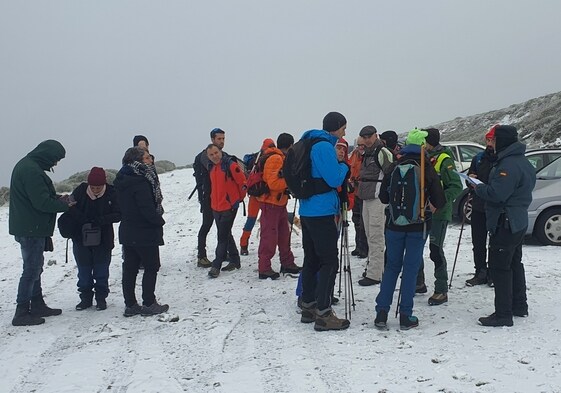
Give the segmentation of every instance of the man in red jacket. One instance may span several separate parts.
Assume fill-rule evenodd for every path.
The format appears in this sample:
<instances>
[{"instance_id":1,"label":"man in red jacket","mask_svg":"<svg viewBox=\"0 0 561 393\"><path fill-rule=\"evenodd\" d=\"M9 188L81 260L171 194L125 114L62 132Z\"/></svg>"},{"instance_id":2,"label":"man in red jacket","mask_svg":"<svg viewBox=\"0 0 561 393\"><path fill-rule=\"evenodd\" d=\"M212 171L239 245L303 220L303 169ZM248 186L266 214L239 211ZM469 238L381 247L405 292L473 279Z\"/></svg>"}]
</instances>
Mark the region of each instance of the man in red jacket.
<instances>
[{"instance_id":1,"label":"man in red jacket","mask_svg":"<svg viewBox=\"0 0 561 393\"><path fill-rule=\"evenodd\" d=\"M222 264L226 259L228 253L229 255L229 263L221 271L231 271L240 268L240 255L231 232L240 202L244 199L246 192L246 178L243 172L235 160L230 156L223 153L219 146L211 144L206 149L207 157L213 163L209 173L211 186L211 207L217 228L217 233L218 242L212 266L208 274L210 278L217 278L220 272Z\"/></svg>"}]
</instances>

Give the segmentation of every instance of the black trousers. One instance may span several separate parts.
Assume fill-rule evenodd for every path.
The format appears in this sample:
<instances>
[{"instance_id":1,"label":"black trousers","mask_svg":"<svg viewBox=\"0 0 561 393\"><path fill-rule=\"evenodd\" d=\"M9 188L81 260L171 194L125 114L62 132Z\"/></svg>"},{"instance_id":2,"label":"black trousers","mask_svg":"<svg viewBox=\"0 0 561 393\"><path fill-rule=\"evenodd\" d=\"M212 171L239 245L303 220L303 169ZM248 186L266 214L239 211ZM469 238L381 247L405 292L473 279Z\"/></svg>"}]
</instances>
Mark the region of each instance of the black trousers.
<instances>
[{"instance_id":1,"label":"black trousers","mask_svg":"<svg viewBox=\"0 0 561 393\"><path fill-rule=\"evenodd\" d=\"M212 267L220 268L223 262L228 258L231 263L240 264L240 258L236 243L232 235L232 229L237 212L237 208L232 210L221 212L213 212L217 228L217 244L215 254L215 258L212 263Z\"/></svg>"},{"instance_id":2,"label":"black trousers","mask_svg":"<svg viewBox=\"0 0 561 393\"><path fill-rule=\"evenodd\" d=\"M123 246L124 260L122 266L122 288L126 307L129 307L137 303L135 292L136 280L139 270L140 265L144 266L142 282L142 297L144 305L149 306L153 304L155 300L155 289L157 276L160 266L159 246Z\"/></svg>"},{"instance_id":3,"label":"black trousers","mask_svg":"<svg viewBox=\"0 0 561 393\"><path fill-rule=\"evenodd\" d=\"M518 312L527 313L528 309L526 293L526 285L524 265L522 263L522 245L526 229L515 233L511 232L507 222L501 224L496 233L490 236L489 257L489 270L494 283L495 297L495 312L498 317L512 318L514 308Z\"/></svg>"},{"instance_id":4,"label":"black trousers","mask_svg":"<svg viewBox=\"0 0 561 393\"><path fill-rule=\"evenodd\" d=\"M201 211L203 220L200 228L198 234L198 258L202 258L207 256L206 245L206 241L208 234L212 227L214 220L213 212L210 205L210 199L202 202L201 205Z\"/></svg>"},{"instance_id":5,"label":"black trousers","mask_svg":"<svg viewBox=\"0 0 561 393\"><path fill-rule=\"evenodd\" d=\"M301 216L302 230L302 243L304 251L304 256L303 269L301 273L303 290L302 295L302 300L307 303L317 301L317 306L318 310L323 311L331 307L332 294L336 276L338 269L338 247L337 249L338 236L336 224L334 220L334 215L329 216L313 217L305 217Z\"/></svg>"},{"instance_id":6,"label":"black trousers","mask_svg":"<svg viewBox=\"0 0 561 393\"><path fill-rule=\"evenodd\" d=\"M355 200L354 205L352 211L352 221L354 225L355 229L355 248L359 251L364 254L368 254L368 243L362 218L362 200L355 196Z\"/></svg>"},{"instance_id":7,"label":"black trousers","mask_svg":"<svg viewBox=\"0 0 561 393\"><path fill-rule=\"evenodd\" d=\"M476 275L482 271L487 271L487 240L488 232L486 228L486 216L485 212L473 210L471 217L471 229L473 250L473 254L475 270Z\"/></svg>"}]
</instances>

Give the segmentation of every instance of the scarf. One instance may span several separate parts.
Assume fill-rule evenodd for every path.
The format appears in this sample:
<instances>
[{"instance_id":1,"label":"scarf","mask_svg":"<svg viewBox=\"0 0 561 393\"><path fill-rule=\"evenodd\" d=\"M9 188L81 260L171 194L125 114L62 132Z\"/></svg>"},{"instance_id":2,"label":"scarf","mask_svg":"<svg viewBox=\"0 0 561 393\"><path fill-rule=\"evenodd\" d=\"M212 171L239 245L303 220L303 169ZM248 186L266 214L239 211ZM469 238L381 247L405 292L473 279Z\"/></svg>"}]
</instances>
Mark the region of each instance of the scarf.
<instances>
[{"instance_id":1,"label":"scarf","mask_svg":"<svg viewBox=\"0 0 561 393\"><path fill-rule=\"evenodd\" d=\"M163 196L161 192L159 180L154 165L147 165L138 161L134 161L134 162L128 165L133 171L137 175L142 176L148 180L151 186L154 199L156 205L156 209L159 215L163 215L164 211L162 204Z\"/></svg>"},{"instance_id":2,"label":"scarf","mask_svg":"<svg viewBox=\"0 0 561 393\"><path fill-rule=\"evenodd\" d=\"M100 193L96 194L95 195L88 184L88 186L86 192L88 196L91 200L95 200L101 198L104 194L106 190L106 185L104 185L102 190Z\"/></svg>"}]
</instances>

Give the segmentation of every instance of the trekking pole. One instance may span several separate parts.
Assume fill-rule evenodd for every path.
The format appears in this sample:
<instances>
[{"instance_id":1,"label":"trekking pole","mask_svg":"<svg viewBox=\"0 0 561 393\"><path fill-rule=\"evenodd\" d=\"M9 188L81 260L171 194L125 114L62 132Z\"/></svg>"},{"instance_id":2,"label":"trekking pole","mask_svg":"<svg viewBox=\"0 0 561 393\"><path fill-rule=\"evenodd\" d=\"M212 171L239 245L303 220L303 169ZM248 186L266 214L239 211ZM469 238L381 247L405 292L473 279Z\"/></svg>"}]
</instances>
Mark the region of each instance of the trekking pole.
<instances>
[{"instance_id":1,"label":"trekking pole","mask_svg":"<svg viewBox=\"0 0 561 393\"><path fill-rule=\"evenodd\" d=\"M398 292L398 297L396 305L396 309L395 316L397 319L399 312L399 308L401 297L401 291L402 281L401 283L402 276L400 276L400 286Z\"/></svg>"},{"instance_id":2,"label":"trekking pole","mask_svg":"<svg viewBox=\"0 0 561 393\"><path fill-rule=\"evenodd\" d=\"M295 199L294 206L292 213L292 219L290 227L290 231L289 236L291 236L292 235L294 223L296 208L298 200L299 199Z\"/></svg>"},{"instance_id":3,"label":"trekking pole","mask_svg":"<svg viewBox=\"0 0 561 393\"><path fill-rule=\"evenodd\" d=\"M198 185L197 184L189 195L188 198L189 201L191 199L194 194L197 190L198 189Z\"/></svg>"},{"instance_id":4,"label":"trekking pole","mask_svg":"<svg viewBox=\"0 0 561 393\"><path fill-rule=\"evenodd\" d=\"M450 278L449 284L449 288L451 288L458 256L463 232L465 224L466 216L466 208L471 201L473 195L469 194L468 193L468 197L464 206L462 217L462 222L456 250L453 266Z\"/></svg>"}]
</instances>

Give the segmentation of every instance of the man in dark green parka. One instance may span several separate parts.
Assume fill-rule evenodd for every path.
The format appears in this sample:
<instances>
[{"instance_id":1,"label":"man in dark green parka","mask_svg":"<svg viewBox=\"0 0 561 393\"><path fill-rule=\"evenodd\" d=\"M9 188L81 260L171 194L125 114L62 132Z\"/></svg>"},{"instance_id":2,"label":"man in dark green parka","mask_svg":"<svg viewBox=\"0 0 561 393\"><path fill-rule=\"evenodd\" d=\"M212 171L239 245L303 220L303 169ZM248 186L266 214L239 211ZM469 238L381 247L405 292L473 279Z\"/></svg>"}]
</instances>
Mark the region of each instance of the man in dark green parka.
<instances>
[{"instance_id":1,"label":"man in dark green parka","mask_svg":"<svg viewBox=\"0 0 561 393\"><path fill-rule=\"evenodd\" d=\"M64 212L68 210L71 203L58 197L52 182L45 172L52 169L65 155L65 148L56 140L47 140L42 142L33 150L18 162L12 172L10 191L9 218L9 232L21 246L23 262L23 269L18 288L16 313L12 321L13 326L37 325L45 322L43 317L61 314L62 310L49 308L44 302L41 285L41 276L44 259L43 253L49 246L50 238L53 234L57 212Z\"/></svg>"}]
</instances>

